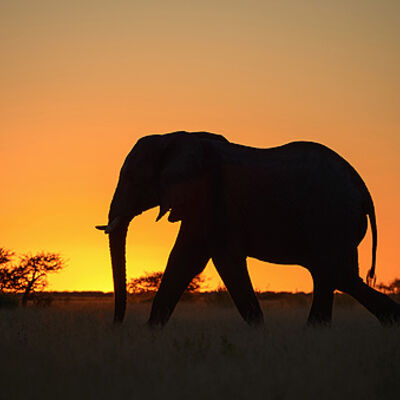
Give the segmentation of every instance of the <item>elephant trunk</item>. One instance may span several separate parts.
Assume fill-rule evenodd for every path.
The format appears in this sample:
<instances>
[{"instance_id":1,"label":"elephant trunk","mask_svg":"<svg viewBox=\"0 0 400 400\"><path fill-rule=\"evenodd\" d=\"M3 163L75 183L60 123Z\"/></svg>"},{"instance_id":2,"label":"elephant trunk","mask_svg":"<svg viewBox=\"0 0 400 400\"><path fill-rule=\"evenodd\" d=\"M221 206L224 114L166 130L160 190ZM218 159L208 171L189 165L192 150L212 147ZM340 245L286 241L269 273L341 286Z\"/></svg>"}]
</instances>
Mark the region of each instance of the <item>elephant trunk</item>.
<instances>
[{"instance_id":1,"label":"elephant trunk","mask_svg":"<svg viewBox=\"0 0 400 400\"><path fill-rule=\"evenodd\" d=\"M127 293L126 292L126 266L125 247L128 224L124 224L121 226L109 233L109 242L112 266L113 274L115 307L114 318L114 323L121 323L125 315Z\"/></svg>"}]
</instances>

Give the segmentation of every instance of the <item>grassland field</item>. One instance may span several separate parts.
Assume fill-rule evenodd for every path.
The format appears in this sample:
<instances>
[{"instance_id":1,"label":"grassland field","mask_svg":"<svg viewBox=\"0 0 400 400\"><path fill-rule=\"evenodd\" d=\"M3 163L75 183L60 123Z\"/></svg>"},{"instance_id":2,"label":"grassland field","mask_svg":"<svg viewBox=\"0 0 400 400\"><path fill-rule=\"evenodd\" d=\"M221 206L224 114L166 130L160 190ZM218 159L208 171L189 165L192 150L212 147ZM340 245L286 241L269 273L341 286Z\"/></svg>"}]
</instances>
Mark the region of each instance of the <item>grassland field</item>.
<instances>
[{"instance_id":1,"label":"grassland field","mask_svg":"<svg viewBox=\"0 0 400 400\"><path fill-rule=\"evenodd\" d=\"M182 301L178 305L168 325L162 330L150 330L145 325L151 306L150 302L128 304L127 316L122 326L113 327L111 323L113 310L112 298L59 300L47 308L33 307L0 310L0 400L73 399L322 399L397 399L400 394L400 327L382 328L372 315L355 303L338 301L334 310L334 319L331 328L310 329L305 327L309 306L307 302L292 304L279 301L261 300L265 318L265 328L253 329L246 325L230 302L215 303Z\"/></svg>"}]
</instances>

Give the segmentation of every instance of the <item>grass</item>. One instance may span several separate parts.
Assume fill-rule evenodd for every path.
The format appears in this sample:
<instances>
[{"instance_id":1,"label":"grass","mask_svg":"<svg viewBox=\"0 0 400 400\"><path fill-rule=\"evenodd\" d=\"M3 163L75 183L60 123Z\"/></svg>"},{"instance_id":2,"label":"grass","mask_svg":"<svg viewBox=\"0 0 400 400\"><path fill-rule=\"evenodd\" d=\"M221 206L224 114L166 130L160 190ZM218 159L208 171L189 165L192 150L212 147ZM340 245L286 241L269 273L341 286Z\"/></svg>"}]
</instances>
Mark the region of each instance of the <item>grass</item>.
<instances>
[{"instance_id":1,"label":"grass","mask_svg":"<svg viewBox=\"0 0 400 400\"><path fill-rule=\"evenodd\" d=\"M168 325L161 331L151 331L144 326L151 303L130 304L125 322L119 329L112 326L112 302L108 300L100 301L80 300L67 303L58 300L51 308L36 308L0 310L0 358L2 363L0 373L0 399L109 399L113 398L146 399L328 399L396 399L400 391L400 327L382 329L374 318L359 306L336 306L332 329L308 329L304 327L308 311L307 305L288 306L280 303L262 302L266 323L264 329L254 330L244 325L234 307L200 303L181 302Z\"/></svg>"},{"instance_id":2,"label":"grass","mask_svg":"<svg viewBox=\"0 0 400 400\"><path fill-rule=\"evenodd\" d=\"M14 308L18 306L19 302L18 296L15 295L2 293L0 291L0 309L3 308Z\"/></svg>"}]
</instances>

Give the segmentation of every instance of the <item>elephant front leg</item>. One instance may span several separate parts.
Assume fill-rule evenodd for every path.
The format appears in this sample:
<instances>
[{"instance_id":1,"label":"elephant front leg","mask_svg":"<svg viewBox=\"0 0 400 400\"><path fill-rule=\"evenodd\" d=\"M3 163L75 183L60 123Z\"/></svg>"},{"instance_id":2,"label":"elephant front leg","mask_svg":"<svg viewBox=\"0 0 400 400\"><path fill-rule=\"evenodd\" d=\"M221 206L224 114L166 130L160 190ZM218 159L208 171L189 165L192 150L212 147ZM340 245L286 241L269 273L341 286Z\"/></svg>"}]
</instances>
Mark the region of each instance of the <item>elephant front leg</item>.
<instances>
[{"instance_id":1,"label":"elephant front leg","mask_svg":"<svg viewBox=\"0 0 400 400\"><path fill-rule=\"evenodd\" d=\"M252 283L248 274L247 265L245 257L238 256L231 254L224 255L218 255L212 257L215 266L243 319L251 326L259 326L263 324L263 314L253 289Z\"/></svg>"},{"instance_id":2,"label":"elephant front leg","mask_svg":"<svg viewBox=\"0 0 400 400\"><path fill-rule=\"evenodd\" d=\"M174 309L179 299L194 277L203 271L209 259L206 243L199 238L184 229L181 228L178 237L169 257L166 269L163 275L159 289L154 299L148 325L152 327L162 326L166 324Z\"/></svg>"}]
</instances>

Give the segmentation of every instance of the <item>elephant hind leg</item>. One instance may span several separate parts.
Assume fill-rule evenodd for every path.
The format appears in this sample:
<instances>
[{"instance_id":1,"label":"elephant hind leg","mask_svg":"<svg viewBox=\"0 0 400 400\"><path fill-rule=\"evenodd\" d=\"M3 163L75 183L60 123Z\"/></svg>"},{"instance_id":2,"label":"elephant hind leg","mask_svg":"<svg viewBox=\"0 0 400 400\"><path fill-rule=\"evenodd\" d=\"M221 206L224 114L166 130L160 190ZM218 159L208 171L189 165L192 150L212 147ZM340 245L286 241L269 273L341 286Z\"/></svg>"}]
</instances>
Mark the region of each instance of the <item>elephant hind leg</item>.
<instances>
[{"instance_id":1,"label":"elephant hind leg","mask_svg":"<svg viewBox=\"0 0 400 400\"><path fill-rule=\"evenodd\" d=\"M310 263L310 270L313 280L314 286L312 304L307 323L308 326L329 326L332 319L332 315L334 295L334 290L338 289L337 285L342 276L358 276L358 258L357 249L352 249L338 253L334 248L333 252L332 249L321 247L319 252ZM336 246L339 248L343 246Z\"/></svg>"},{"instance_id":2,"label":"elephant hind leg","mask_svg":"<svg viewBox=\"0 0 400 400\"><path fill-rule=\"evenodd\" d=\"M332 317L333 299L334 289L332 284L323 279L314 276L313 279L314 284L313 297L312 304L307 323L308 326L326 326L330 325Z\"/></svg>"},{"instance_id":3,"label":"elephant hind leg","mask_svg":"<svg viewBox=\"0 0 400 400\"><path fill-rule=\"evenodd\" d=\"M362 281L361 277L357 277L342 284L338 289L349 294L362 304L367 309L379 320L382 325L390 325L394 323L400 323L400 305L395 302L388 296L372 288Z\"/></svg>"}]
</instances>

